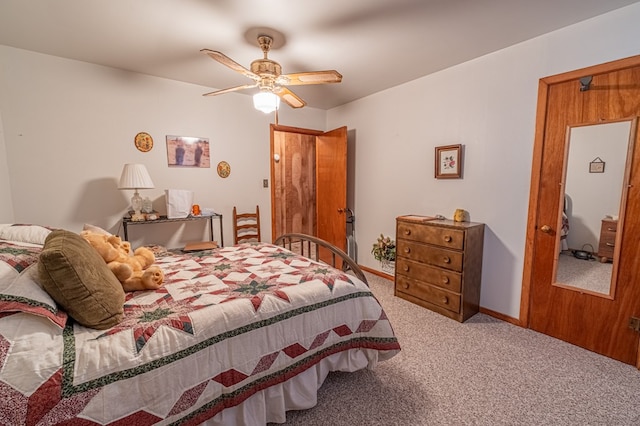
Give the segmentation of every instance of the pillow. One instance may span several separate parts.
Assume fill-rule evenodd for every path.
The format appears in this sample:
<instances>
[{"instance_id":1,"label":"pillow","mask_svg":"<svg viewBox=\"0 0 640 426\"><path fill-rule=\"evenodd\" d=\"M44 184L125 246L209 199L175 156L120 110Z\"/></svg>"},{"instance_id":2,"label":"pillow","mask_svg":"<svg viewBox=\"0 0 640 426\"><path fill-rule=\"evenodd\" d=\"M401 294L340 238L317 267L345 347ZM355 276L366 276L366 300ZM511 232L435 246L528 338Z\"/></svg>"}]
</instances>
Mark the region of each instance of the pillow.
<instances>
[{"instance_id":1,"label":"pillow","mask_svg":"<svg viewBox=\"0 0 640 426\"><path fill-rule=\"evenodd\" d=\"M22 312L37 315L46 318L59 327L64 329L67 319L67 314L58 308L57 304L41 286L38 282L37 268L36 263L42 247L38 246L23 246L3 241L0 241L0 313L17 313Z\"/></svg>"},{"instance_id":2,"label":"pillow","mask_svg":"<svg viewBox=\"0 0 640 426\"><path fill-rule=\"evenodd\" d=\"M83 231L89 231L100 234L110 236L112 235L112 233L100 227L94 225L88 224L84 224L83 229Z\"/></svg>"},{"instance_id":3,"label":"pillow","mask_svg":"<svg viewBox=\"0 0 640 426\"><path fill-rule=\"evenodd\" d=\"M94 248L78 234L64 230L55 230L48 236L39 258L38 269L40 280L44 288L49 294L71 317L84 326L99 329L107 329L119 323L123 317L125 294L121 284Z\"/></svg>"},{"instance_id":4,"label":"pillow","mask_svg":"<svg viewBox=\"0 0 640 426\"><path fill-rule=\"evenodd\" d=\"M52 230L39 225L17 224L12 224L10 225L0 227L0 239L4 240L20 242L43 245L46 238L51 231Z\"/></svg>"}]
</instances>

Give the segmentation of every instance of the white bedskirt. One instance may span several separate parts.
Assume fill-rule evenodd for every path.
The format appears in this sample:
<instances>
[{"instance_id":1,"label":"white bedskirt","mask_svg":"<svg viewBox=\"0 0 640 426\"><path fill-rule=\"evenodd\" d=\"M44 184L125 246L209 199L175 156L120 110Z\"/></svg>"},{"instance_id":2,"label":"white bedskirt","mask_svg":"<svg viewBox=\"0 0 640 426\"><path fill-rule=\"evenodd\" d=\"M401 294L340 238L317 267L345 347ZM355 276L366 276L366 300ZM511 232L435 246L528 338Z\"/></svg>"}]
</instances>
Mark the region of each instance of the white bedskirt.
<instances>
[{"instance_id":1,"label":"white bedskirt","mask_svg":"<svg viewBox=\"0 0 640 426\"><path fill-rule=\"evenodd\" d=\"M250 426L265 425L269 423L284 423L286 419L286 411L308 409L314 407L317 403L317 392L329 373L334 371L351 372L365 368L374 369L378 361L379 351L366 349L353 349L334 354L322 359L319 363L285 382L270 387L253 395L238 406L227 408L208 421L202 424L209 426Z\"/></svg>"}]
</instances>

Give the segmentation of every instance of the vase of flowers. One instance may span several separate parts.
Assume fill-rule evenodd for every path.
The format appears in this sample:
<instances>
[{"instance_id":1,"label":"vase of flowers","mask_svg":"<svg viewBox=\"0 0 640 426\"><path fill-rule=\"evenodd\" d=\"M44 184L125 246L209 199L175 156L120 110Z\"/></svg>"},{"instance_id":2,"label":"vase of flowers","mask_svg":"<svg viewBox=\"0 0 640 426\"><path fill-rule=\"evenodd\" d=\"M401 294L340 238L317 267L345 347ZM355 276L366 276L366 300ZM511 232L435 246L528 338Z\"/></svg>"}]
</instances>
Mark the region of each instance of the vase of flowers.
<instances>
[{"instance_id":1,"label":"vase of flowers","mask_svg":"<svg viewBox=\"0 0 640 426\"><path fill-rule=\"evenodd\" d=\"M376 260L382 263L381 264L383 271L389 272L393 272L395 268L396 250L395 241L381 234L373 245L371 252Z\"/></svg>"}]
</instances>

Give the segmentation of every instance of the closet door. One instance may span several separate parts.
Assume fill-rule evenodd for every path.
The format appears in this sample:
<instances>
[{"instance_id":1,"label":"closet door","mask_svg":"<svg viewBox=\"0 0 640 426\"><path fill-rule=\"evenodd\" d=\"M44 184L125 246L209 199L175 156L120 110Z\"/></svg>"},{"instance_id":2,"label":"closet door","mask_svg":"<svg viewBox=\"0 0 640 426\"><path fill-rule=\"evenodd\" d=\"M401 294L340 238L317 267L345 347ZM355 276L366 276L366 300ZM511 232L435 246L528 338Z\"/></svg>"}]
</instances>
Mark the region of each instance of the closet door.
<instances>
[{"instance_id":1,"label":"closet door","mask_svg":"<svg viewBox=\"0 0 640 426\"><path fill-rule=\"evenodd\" d=\"M299 233L315 235L316 225L316 162L315 133L310 134L296 128L280 128L276 131L272 125L271 139L272 225L272 240L285 233Z\"/></svg>"},{"instance_id":2,"label":"closet door","mask_svg":"<svg viewBox=\"0 0 640 426\"><path fill-rule=\"evenodd\" d=\"M640 317L640 286L637 281L640 259L637 253L637 243L640 239L640 146L636 125L640 110L640 56L542 79L540 83L529 212L521 310L521 321L530 328L626 363L637 365L639 334L628 327L631 317ZM617 255L613 262L610 286L604 292L596 292L565 283L557 278L561 256L560 242L567 170L569 151L576 142L572 140L573 128L625 121L629 123L629 150L624 167L625 180L610 189L621 190L620 219L616 246ZM569 230L581 225L579 216L569 213ZM580 90L580 78L593 77L586 90ZM613 153L603 145L601 158ZM588 170L588 161L578 165ZM607 175L586 175L590 178Z\"/></svg>"}]
</instances>

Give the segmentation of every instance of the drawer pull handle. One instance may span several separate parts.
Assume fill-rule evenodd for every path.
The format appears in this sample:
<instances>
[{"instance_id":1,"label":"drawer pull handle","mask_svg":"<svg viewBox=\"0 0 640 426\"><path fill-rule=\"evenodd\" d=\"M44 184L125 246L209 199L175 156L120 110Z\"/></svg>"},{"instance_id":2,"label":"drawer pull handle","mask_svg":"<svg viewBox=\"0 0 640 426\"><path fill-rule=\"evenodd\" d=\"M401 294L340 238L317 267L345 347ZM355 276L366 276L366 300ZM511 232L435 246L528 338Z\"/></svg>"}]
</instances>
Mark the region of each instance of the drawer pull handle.
<instances>
[{"instance_id":1,"label":"drawer pull handle","mask_svg":"<svg viewBox=\"0 0 640 426\"><path fill-rule=\"evenodd\" d=\"M616 245L613 243L608 243L607 241L606 245L609 247L613 247Z\"/></svg>"},{"instance_id":2,"label":"drawer pull handle","mask_svg":"<svg viewBox=\"0 0 640 426\"><path fill-rule=\"evenodd\" d=\"M404 265L403 269L405 272L409 272L410 268L408 265Z\"/></svg>"},{"instance_id":3,"label":"drawer pull handle","mask_svg":"<svg viewBox=\"0 0 640 426\"><path fill-rule=\"evenodd\" d=\"M447 296L444 296L441 298L441 302L444 304L448 304L449 300Z\"/></svg>"},{"instance_id":4,"label":"drawer pull handle","mask_svg":"<svg viewBox=\"0 0 640 426\"><path fill-rule=\"evenodd\" d=\"M445 242L450 242L452 241L452 237L449 235L445 235L443 239L444 239Z\"/></svg>"},{"instance_id":5,"label":"drawer pull handle","mask_svg":"<svg viewBox=\"0 0 640 426\"><path fill-rule=\"evenodd\" d=\"M409 285L408 283L404 283L403 285L404 289L409 289Z\"/></svg>"},{"instance_id":6,"label":"drawer pull handle","mask_svg":"<svg viewBox=\"0 0 640 426\"><path fill-rule=\"evenodd\" d=\"M448 256L444 256L443 258L443 262L447 264L451 262L451 260Z\"/></svg>"},{"instance_id":7,"label":"drawer pull handle","mask_svg":"<svg viewBox=\"0 0 640 426\"><path fill-rule=\"evenodd\" d=\"M448 284L450 280L449 279L447 276L443 276L442 279L442 283L447 284Z\"/></svg>"},{"instance_id":8,"label":"drawer pull handle","mask_svg":"<svg viewBox=\"0 0 640 426\"><path fill-rule=\"evenodd\" d=\"M407 236L411 235L411 230L408 229L404 231L404 234Z\"/></svg>"},{"instance_id":9,"label":"drawer pull handle","mask_svg":"<svg viewBox=\"0 0 640 426\"><path fill-rule=\"evenodd\" d=\"M607 228L607 231L612 232L616 232L616 228Z\"/></svg>"},{"instance_id":10,"label":"drawer pull handle","mask_svg":"<svg viewBox=\"0 0 640 426\"><path fill-rule=\"evenodd\" d=\"M408 254L409 252L410 254L411 249L409 247L405 247L404 250L404 252Z\"/></svg>"}]
</instances>

